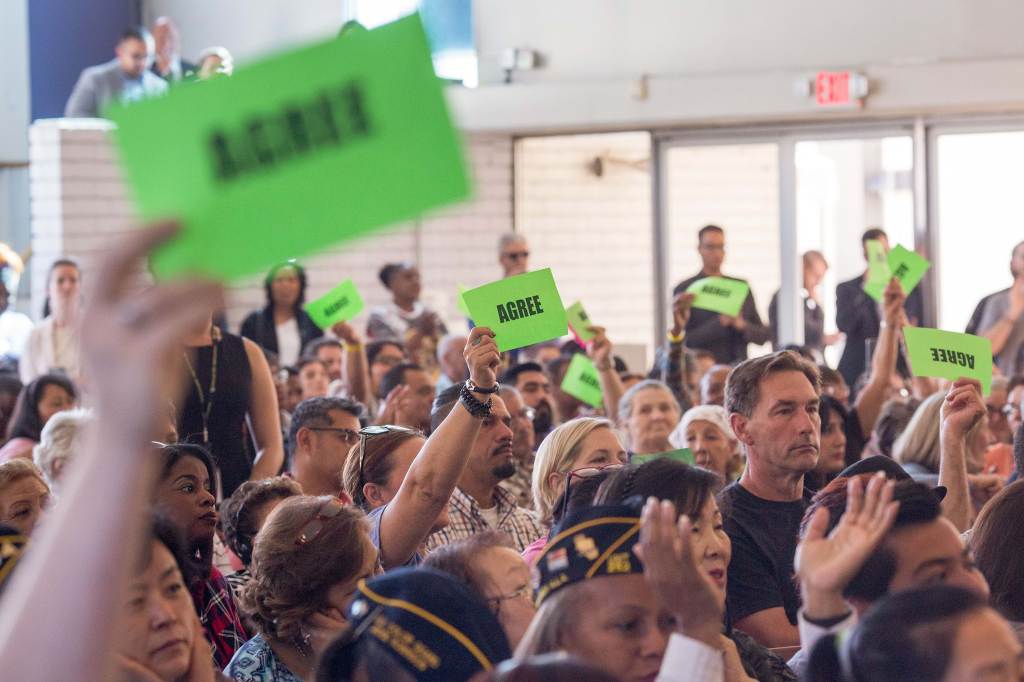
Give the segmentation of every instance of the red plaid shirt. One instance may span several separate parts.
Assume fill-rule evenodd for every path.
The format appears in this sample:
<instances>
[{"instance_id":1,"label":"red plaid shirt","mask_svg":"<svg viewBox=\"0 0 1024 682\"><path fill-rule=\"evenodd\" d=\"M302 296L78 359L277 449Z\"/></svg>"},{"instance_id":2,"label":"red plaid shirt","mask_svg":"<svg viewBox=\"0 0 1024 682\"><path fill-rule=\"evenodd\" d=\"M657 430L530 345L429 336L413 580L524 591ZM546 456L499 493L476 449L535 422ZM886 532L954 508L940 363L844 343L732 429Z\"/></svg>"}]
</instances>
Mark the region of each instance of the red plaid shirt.
<instances>
[{"instance_id":1,"label":"red plaid shirt","mask_svg":"<svg viewBox=\"0 0 1024 682\"><path fill-rule=\"evenodd\" d=\"M207 639L211 644L213 661L218 671L226 668L236 651L248 640L229 587L221 573L214 567L208 579L194 586L191 592L193 601L201 623L205 630Z\"/></svg>"}]
</instances>

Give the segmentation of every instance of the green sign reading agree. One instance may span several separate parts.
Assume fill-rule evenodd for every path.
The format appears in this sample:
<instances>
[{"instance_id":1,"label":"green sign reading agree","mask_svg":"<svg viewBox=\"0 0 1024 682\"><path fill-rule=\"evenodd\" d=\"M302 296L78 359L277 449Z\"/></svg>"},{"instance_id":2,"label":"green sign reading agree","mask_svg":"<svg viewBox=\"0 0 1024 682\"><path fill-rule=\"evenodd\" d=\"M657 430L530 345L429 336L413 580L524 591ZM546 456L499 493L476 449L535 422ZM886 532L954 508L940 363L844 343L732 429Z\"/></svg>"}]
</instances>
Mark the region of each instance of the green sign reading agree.
<instances>
[{"instance_id":1,"label":"green sign reading agree","mask_svg":"<svg viewBox=\"0 0 1024 682\"><path fill-rule=\"evenodd\" d=\"M152 267L160 278L188 271L229 279L258 272L287 256L300 256L364 234L380 226L418 216L425 210L467 197L469 188L461 147L452 126L419 16L413 15L371 31L353 33L238 69L233 76L174 87L167 96L109 109L105 114L117 124L116 137L123 165L143 219L175 215L184 223L181 236L154 255Z\"/></svg>"},{"instance_id":2,"label":"green sign reading agree","mask_svg":"<svg viewBox=\"0 0 1024 682\"><path fill-rule=\"evenodd\" d=\"M905 295L909 295L921 280L930 266L930 262L915 252L909 250L901 245L896 245L887 255L887 265L890 276L898 279ZM877 284L870 282L865 283L864 289L866 293L878 302L882 302L884 297L884 291L888 283L888 278L885 281Z\"/></svg>"},{"instance_id":3,"label":"green sign reading agree","mask_svg":"<svg viewBox=\"0 0 1024 682\"><path fill-rule=\"evenodd\" d=\"M581 302L577 302L566 309L568 325L578 338L584 343L588 342L594 338L596 334L588 329L593 325Z\"/></svg>"},{"instance_id":4,"label":"green sign reading agree","mask_svg":"<svg viewBox=\"0 0 1024 682\"><path fill-rule=\"evenodd\" d=\"M665 458L671 459L683 462L692 466L695 461L692 451L688 448L652 454L644 455L633 454L630 458L630 463L642 464L656 459Z\"/></svg>"},{"instance_id":5,"label":"green sign reading agree","mask_svg":"<svg viewBox=\"0 0 1024 682\"><path fill-rule=\"evenodd\" d=\"M687 293L694 293L693 307L720 313L732 317L737 317L749 292L749 285L743 281L720 277L708 277L697 280L688 287Z\"/></svg>"},{"instance_id":6,"label":"green sign reading agree","mask_svg":"<svg viewBox=\"0 0 1024 682\"><path fill-rule=\"evenodd\" d=\"M981 383L984 396L989 394L993 370L993 363L991 341L984 337L935 329L910 326L902 328L913 373L918 376L943 378L953 380L963 377L978 379Z\"/></svg>"},{"instance_id":7,"label":"green sign reading agree","mask_svg":"<svg viewBox=\"0 0 1024 682\"><path fill-rule=\"evenodd\" d=\"M327 329L339 322L348 321L361 312L364 306L364 302L353 281L348 279L323 296L312 302L305 304L304 308L316 324L322 329Z\"/></svg>"},{"instance_id":8,"label":"green sign reading agree","mask_svg":"<svg viewBox=\"0 0 1024 682\"><path fill-rule=\"evenodd\" d=\"M867 293L877 300L881 300L881 294L889 282L892 276L885 247L880 240L873 239L865 242L868 266L868 275L863 287Z\"/></svg>"},{"instance_id":9,"label":"green sign reading agree","mask_svg":"<svg viewBox=\"0 0 1024 682\"><path fill-rule=\"evenodd\" d=\"M496 344L502 352L538 343L562 336L567 333L567 317L550 269L545 269L509 277L462 293L462 297L470 313L470 317L477 326L487 327L494 331Z\"/></svg>"},{"instance_id":10,"label":"green sign reading agree","mask_svg":"<svg viewBox=\"0 0 1024 682\"><path fill-rule=\"evenodd\" d=\"M600 383L598 373L592 361L581 353L575 353L562 381L561 389L568 394L593 407L600 407L603 403L603 393Z\"/></svg>"}]
</instances>

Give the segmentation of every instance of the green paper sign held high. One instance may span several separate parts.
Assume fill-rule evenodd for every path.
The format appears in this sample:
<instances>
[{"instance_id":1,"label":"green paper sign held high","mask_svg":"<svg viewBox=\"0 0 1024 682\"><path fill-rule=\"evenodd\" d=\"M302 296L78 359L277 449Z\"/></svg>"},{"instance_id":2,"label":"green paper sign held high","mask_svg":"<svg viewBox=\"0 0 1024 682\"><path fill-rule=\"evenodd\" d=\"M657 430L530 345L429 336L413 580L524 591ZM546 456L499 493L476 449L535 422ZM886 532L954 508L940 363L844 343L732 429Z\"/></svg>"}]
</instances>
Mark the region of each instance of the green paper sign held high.
<instances>
[{"instance_id":1,"label":"green paper sign held high","mask_svg":"<svg viewBox=\"0 0 1024 682\"><path fill-rule=\"evenodd\" d=\"M901 245L897 245L888 252L887 263L889 277L894 277L898 279L905 295L909 295L920 282L930 266L930 262L915 252L911 251ZM864 286L865 292L875 300L879 302L883 301L885 288L888 284L889 278L880 283L866 282Z\"/></svg>"},{"instance_id":2,"label":"green paper sign held high","mask_svg":"<svg viewBox=\"0 0 1024 682\"><path fill-rule=\"evenodd\" d=\"M337 323L350 320L362 311L364 302L353 281L349 278L323 296L314 301L305 304L304 308L318 327L325 330Z\"/></svg>"},{"instance_id":3,"label":"green paper sign held high","mask_svg":"<svg viewBox=\"0 0 1024 682\"><path fill-rule=\"evenodd\" d=\"M499 351L503 352L560 337L567 333L567 316L550 269L543 269L506 278L463 292L462 297L473 321L476 325L490 328L495 334L495 340Z\"/></svg>"},{"instance_id":4,"label":"green paper sign held high","mask_svg":"<svg viewBox=\"0 0 1024 682\"><path fill-rule=\"evenodd\" d=\"M695 462L692 451L688 448L646 455L639 455L635 454L631 456L630 463L641 464L657 459L666 458L682 462L693 466Z\"/></svg>"},{"instance_id":5,"label":"green paper sign held high","mask_svg":"<svg viewBox=\"0 0 1024 682\"><path fill-rule=\"evenodd\" d=\"M910 362L914 375L925 377L936 377L954 380L962 377L973 378L980 381L984 395L989 395L993 371L993 365L991 341L984 337L936 329L907 326L903 331Z\"/></svg>"},{"instance_id":6,"label":"green paper sign held high","mask_svg":"<svg viewBox=\"0 0 1024 682\"><path fill-rule=\"evenodd\" d=\"M582 342L587 343L597 335L589 329L593 324L583 307L582 302L577 302L566 309L568 324L571 329Z\"/></svg>"},{"instance_id":7,"label":"green paper sign held high","mask_svg":"<svg viewBox=\"0 0 1024 682\"><path fill-rule=\"evenodd\" d=\"M418 217L430 209L468 197L469 183L462 151L433 68L426 36L418 14L370 31L354 32L237 69L233 76L174 87L165 97L110 107L105 114L117 124L116 137L124 170L143 220L172 216L182 220L182 234L155 254L151 266L160 279L190 271L228 280L263 271L287 255L301 256L366 234L382 226Z\"/></svg>"},{"instance_id":8,"label":"green paper sign held high","mask_svg":"<svg viewBox=\"0 0 1024 682\"><path fill-rule=\"evenodd\" d=\"M695 295L692 307L720 313L732 317L737 317L749 292L749 285L743 281L720 277L708 277L697 280L688 287L686 291Z\"/></svg>"},{"instance_id":9,"label":"green paper sign held high","mask_svg":"<svg viewBox=\"0 0 1024 682\"><path fill-rule=\"evenodd\" d=\"M593 407L600 407L603 403L603 394L598 373L592 361L582 353L575 353L562 381L561 388L564 392Z\"/></svg>"}]
</instances>

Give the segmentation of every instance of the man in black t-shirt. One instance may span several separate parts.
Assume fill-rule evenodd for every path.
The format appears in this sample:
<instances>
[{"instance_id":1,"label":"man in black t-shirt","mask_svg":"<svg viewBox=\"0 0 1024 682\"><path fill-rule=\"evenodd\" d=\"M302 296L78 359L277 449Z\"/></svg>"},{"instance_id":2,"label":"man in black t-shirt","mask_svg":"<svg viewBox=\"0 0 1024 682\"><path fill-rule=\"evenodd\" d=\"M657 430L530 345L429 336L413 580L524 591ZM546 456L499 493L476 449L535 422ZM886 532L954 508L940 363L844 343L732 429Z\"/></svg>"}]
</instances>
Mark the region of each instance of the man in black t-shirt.
<instances>
[{"instance_id":1,"label":"man in black t-shirt","mask_svg":"<svg viewBox=\"0 0 1024 682\"><path fill-rule=\"evenodd\" d=\"M811 495L803 487L804 474L814 468L818 460L820 435L820 385L817 369L792 351L784 351L745 361L734 369L727 380L725 405L733 429L746 450L747 464L741 479L722 490L718 500L724 519L725 530L732 542L732 558L728 570L727 611L732 624L768 648L799 645L796 616L801 602L793 579L793 562L801 520Z\"/></svg>"}]
</instances>

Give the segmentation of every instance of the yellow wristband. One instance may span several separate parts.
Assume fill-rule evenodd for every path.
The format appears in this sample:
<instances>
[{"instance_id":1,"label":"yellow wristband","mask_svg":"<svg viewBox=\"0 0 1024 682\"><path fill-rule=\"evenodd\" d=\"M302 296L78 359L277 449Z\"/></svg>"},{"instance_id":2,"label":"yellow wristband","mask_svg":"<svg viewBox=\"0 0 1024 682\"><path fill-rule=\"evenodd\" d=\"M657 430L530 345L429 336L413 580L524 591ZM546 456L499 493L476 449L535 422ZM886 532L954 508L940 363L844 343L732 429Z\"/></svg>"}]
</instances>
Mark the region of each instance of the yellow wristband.
<instances>
[{"instance_id":1,"label":"yellow wristband","mask_svg":"<svg viewBox=\"0 0 1024 682\"><path fill-rule=\"evenodd\" d=\"M675 344L682 343L684 339L685 335L685 330L677 336L672 334L669 330L666 335L669 342Z\"/></svg>"},{"instance_id":2,"label":"yellow wristband","mask_svg":"<svg viewBox=\"0 0 1024 682\"><path fill-rule=\"evenodd\" d=\"M351 352L356 352L362 349L362 343L353 343L351 344L344 341L343 345L345 350Z\"/></svg>"}]
</instances>

